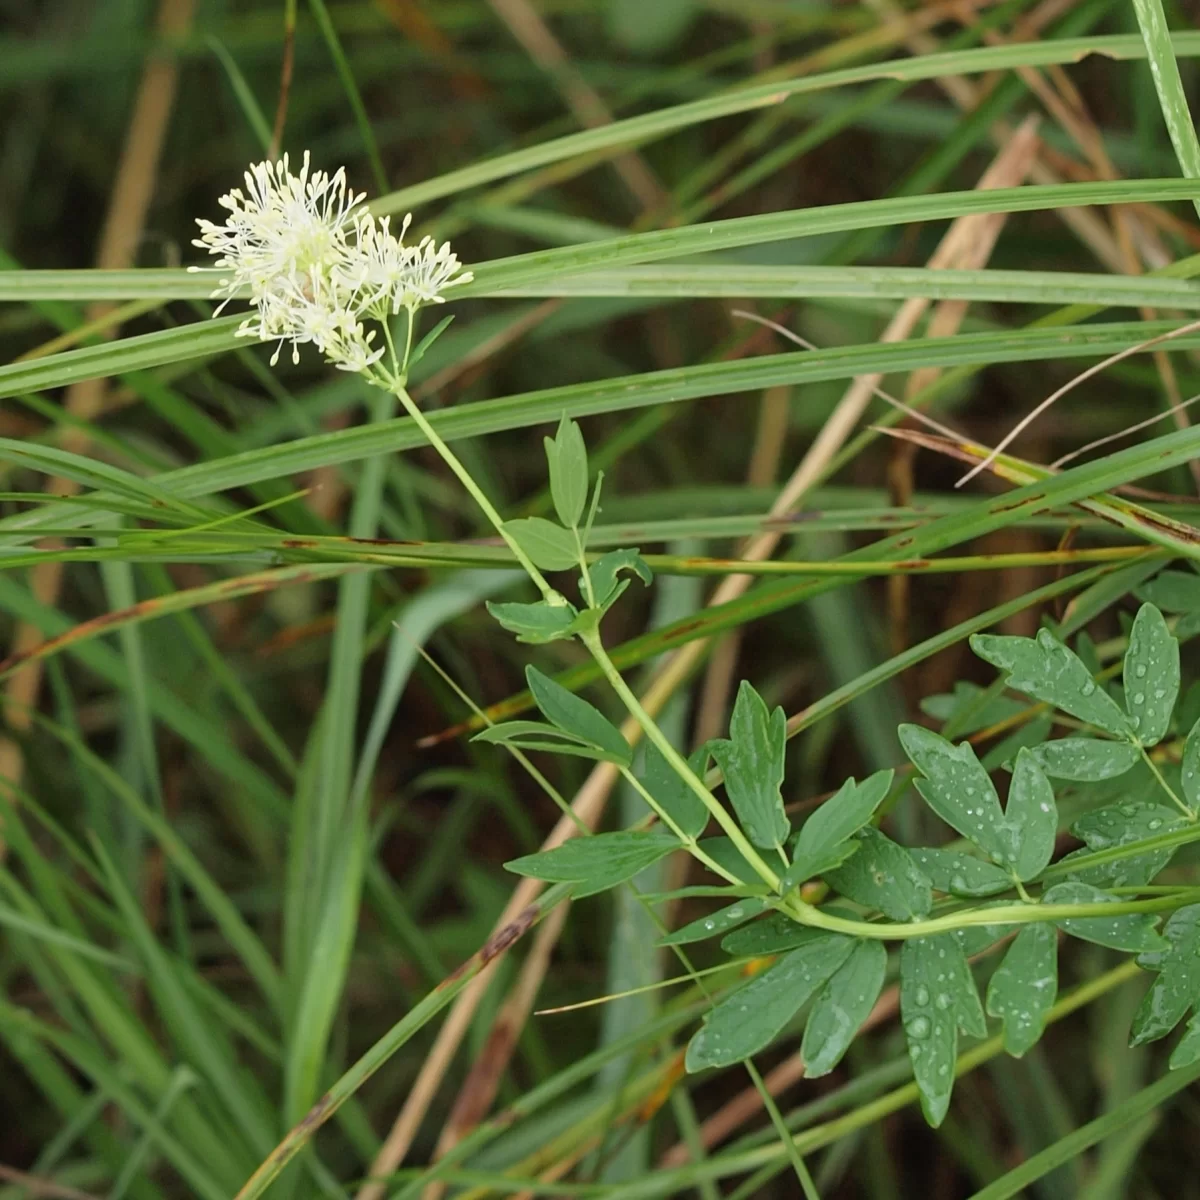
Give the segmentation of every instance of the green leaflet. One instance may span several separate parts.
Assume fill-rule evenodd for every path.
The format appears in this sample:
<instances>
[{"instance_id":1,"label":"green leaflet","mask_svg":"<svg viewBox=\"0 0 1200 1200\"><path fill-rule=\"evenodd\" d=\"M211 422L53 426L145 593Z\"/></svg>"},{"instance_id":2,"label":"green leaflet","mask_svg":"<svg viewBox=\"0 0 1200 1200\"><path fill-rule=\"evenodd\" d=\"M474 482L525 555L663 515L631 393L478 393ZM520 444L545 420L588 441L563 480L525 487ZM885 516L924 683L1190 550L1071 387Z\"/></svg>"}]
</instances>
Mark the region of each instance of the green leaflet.
<instances>
[{"instance_id":1,"label":"green leaflet","mask_svg":"<svg viewBox=\"0 0 1200 1200\"><path fill-rule=\"evenodd\" d=\"M1087 851L1068 855L1063 861L1073 860L1076 856L1124 845L1175 829L1187 823L1177 809L1146 800L1129 800L1084 814L1072 824L1071 832L1085 843ZM1175 851L1167 847L1093 868L1083 866L1069 877L1073 880L1104 887L1140 886L1150 882L1169 862Z\"/></svg>"},{"instance_id":2,"label":"green leaflet","mask_svg":"<svg viewBox=\"0 0 1200 1200\"><path fill-rule=\"evenodd\" d=\"M727 871L743 883L760 889L764 886L758 874L745 858L739 848L727 837L720 835L702 840L698 844L700 849Z\"/></svg>"},{"instance_id":3,"label":"green leaflet","mask_svg":"<svg viewBox=\"0 0 1200 1200\"><path fill-rule=\"evenodd\" d=\"M758 921L728 934L722 941L721 948L733 957L758 957L783 953L824 936L825 932L809 926L801 925L783 913L771 912Z\"/></svg>"},{"instance_id":4,"label":"green leaflet","mask_svg":"<svg viewBox=\"0 0 1200 1200\"><path fill-rule=\"evenodd\" d=\"M802 827L793 845L793 870L799 873L799 882L827 869L824 865L833 851L869 822L890 789L895 773L890 769L877 772L859 784L852 778L847 780L838 792L813 812Z\"/></svg>"},{"instance_id":5,"label":"green leaflet","mask_svg":"<svg viewBox=\"0 0 1200 1200\"><path fill-rule=\"evenodd\" d=\"M1181 762L1181 786L1187 803L1194 813L1200 809L1200 719L1191 728L1185 742Z\"/></svg>"},{"instance_id":6,"label":"green leaflet","mask_svg":"<svg viewBox=\"0 0 1200 1200\"><path fill-rule=\"evenodd\" d=\"M555 848L506 862L505 868L515 873L548 881L577 884L573 896L580 898L607 890L637 875L646 868L681 845L673 836L661 830L645 831L621 831L574 838Z\"/></svg>"},{"instance_id":7,"label":"green leaflet","mask_svg":"<svg viewBox=\"0 0 1200 1200\"><path fill-rule=\"evenodd\" d=\"M1117 915L1111 918L1097 917L1064 918L1056 922L1064 931L1076 937L1115 949L1138 952L1158 950L1165 944L1156 929L1156 917L1152 914L1133 913ZM1049 905L1097 905L1118 903L1117 898L1088 884L1077 882L1063 882L1048 889L1042 896L1042 903Z\"/></svg>"},{"instance_id":8,"label":"green leaflet","mask_svg":"<svg viewBox=\"0 0 1200 1200\"><path fill-rule=\"evenodd\" d=\"M517 640L529 644L542 644L572 636L572 627L578 614L570 604L552 605L544 601L533 603L502 603L487 601L486 606L488 611L507 631L517 634Z\"/></svg>"},{"instance_id":9,"label":"green leaflet","mask_svg":"<svg viewBox=\"0 0 1200 1200\"><path fill-rule=\"evenodd\" d=\"M686 836L697 837L707 825L710 815L706 805L670 765L660 751L651 742L645 745L642 782L646 789L675 822ZM708 760L707 746L697 749L688 759L689 766L698 777L703 778Z\"/></svg>"},{"instance_id":10,"label":"green leaflet","mask_svg":"<svg viewBox=\"0 0 1200 1200\"><path fill-rule=\"evenodd\" d=\"M556 512L563 525L570 529L577 527L583 514L588 492L588 461L586 448L579 424L563 414L554 438L544 437L544 445L548 464L551 493Z\"/></svg>"},{"instance_id":11,"label":"green leaflet","mask_svg":"<svg viewBox=\"0 0 1200 1200\"><path fill-rule=\"evenodd\" d=\"M1081 782L1095 782L1122 775L1140 760L1138 748L1130 742L1105 740L1082 737L1068 737L1042 743L1030 749L1045 774L1053 778Z\"/></svg>"},{"instance_id":12,"label":"green leaflet","mask_svg":"<svg viewBox=\"0 0 1200 1200\"><path fill-rule=\"evenodd\" d=\"M1009 673L1009 685L1016 690L1053 705L1085 722L1120 737L1129 737L1129 720L1112 698L1099 686L1079 657L1044 628L1033 639L1013 636L977 634L970 638L971 647L977 655L998 668Z\"/></svg>"},{"instance_id":13,"label":"green leaflet","mask_svg":"<svg viewBox=\"0 0 1200 1200\"><path fill-rule=\"evenodd\" d=\"M966 736L1000 722L1023 710L1025 706L1010 697L1002 696L987 697L983 688L976 684L964 681L956 681L952 692L927 697L920 704L920 711L944 724L954 720L958 736Z\"/></svg>"},{"instance_id":14,"label":"green leaflet","mask_svg":"<svg viewBox=\"0 0 1200 1200\"><path fill-rule=\"evenodd\" d=\"M986 1036L986 1024L973 978L960 943L951 933L937 936L910 939L902 946L900 1001L906 1040L923 1111L929 1124L937 1128L946 1115L953 1086L959 1030L978 1037Z\"/></svg>"},{"instance_id":15,"label":"green leaflet","mask_svg":"<svg viewBox=\"0 0 1200 1200\"><path fill-rule=\"evenodd\" d=\"M698 919L660 939L658 944L664 946L686 944L721 935L763 913L767 908L767 901L759 898L744 898L706 917Z\"/></svg>"},{"instance_id":16,"label":"green leaflet","mask_svg":"<svg viewBox=\"0 0 1200 1200\"><path fill-rule=\"evenodd\" d=\"M1038 1041L1043 1031L1047 1014L1055 1001L1057 993L1057 935L1052 925L1041 923L1026 926L1020 930L989 983L987 994L987 1012L1003 1021L1005 1050L1019 1058Z\"/></svg>"},{"instance_id":17,"label":"green leaflet","mask_svg":"<svg viewBox=\"0 0 1200 1200\"><path fill-rule=\"evenodd\" d=\"M908 851L918 868L927 876L935 890L956 896L969 897L984 897L1008 890L1013 886L1013 881L1005 871L986 860L948 849L917 848Z\"/></svg>"},{"instance_id":18,"label":"green leaflet","mask_svg":"<svg viewBox=\"0 0 1200 1200\"><path fill-rule=\"evenodd\" d=\"M1200 575L1193 571L1164 570L1135 590L1134 594L1140 599L1166 611L1179 613L1200 610Z\"/></svg>"},{"instance_id":19,"label":"green leaflet","mask_svg":"<svg viewBox=\"0 0 1200 1200\"><path fill-rule=\"evenodd\" d=\"M825 875L826 880L837 892L863 906L879 910L892 921L903 921L918 919L927 915L932 903L931 884L919 869L908 851L873 828L867 826L855 836L861 847L847 862Z\"/></svg>"},{"instance_id":20,"label":"green leaflet","mask_svg":"<svg viewBox=\"0 0 1200 1200\"><path fill-rule=\"evenodd\" d=\"M740 686L730 723L730 738L710 742L710 752L722 771L727 795L748 838L757 846L765 848L782 847L790 831L780 789L783 781L786 743L786 719L781 706L769 712L764 701L746 680Z\"/></svg>"},{"instance_id":21,"label":"green leaflet","mask_svg":"<svg viewBox=\"0 0 1200 1200\"><path fill-rule=\"evenodd\" d=\"M589 574L593 588L596 606L603 609L612 604L627 581L619 580L621 571L628 571L638 576L648 586L653 578L651 570L635 549L616 549L606 553L589 566Z\"/></svg>"},{"instance_id":22,"label":"green leaflet","mask_svg":"<svg viewBox=\"0 0 1200 1200\"><path fill-rule=\"evenodd\" d=\"M527 683L539 710L560 730L595 748L605 760L627 767L632 759L632 750L622 733L592 705L545 675L529 664L526 668Z\"/></svg>"},{"instance_id":23,"label":"green leaflet","mask_svg":"<svg viewBox=\"0 0 1200 1200\"><path fill-rule=\"evenodd\" d=\"M504 522L504 529L539 569L549 571L566 570L578 565L580 554L575 533L542 517L529 517Z\"/></svg>"},{"instance_id":24,"label":"green leaflet","mask_svg":"<svg viewBox=\"0 0 1200 1200\"><path fill-rule=\"evenodd\" d=\"M499 745L507 745L519 749L557 753L594 760L613 761L606 751L553 725L527 720L517 720L486 727L470 740Z\"/></svg>"},{"instance_id":25,"label":"green leaflet","mask_svg":"<svg viewBox=\"0 0 1200 1200\"><path fill-rule=\"evenodd\" d=\"M825 875L842 865L860 849L861 843L853 837L833 846L822 856L807 857L798 859L790 865L780 878L779 889L782 894L786 894L803 883L813 878Z\"/></svg>"},{"instance_id":26,"label":"green leaflet","mask_svg":"<svg viewBox=\"0 0 1200 1200\"><path fill-rule=\"evenodd\" d=\"M1200 1002L1200 905L1189 905L1174 912L1164 926L1163 935L1169 944L1168 948L1138 955L1138 966L1158 973L1142 1001L1132 1023L1131 1045L1135 1046L1161 1038L1172 1031L1189 1009Z\"/></svg>"},{"instance_id":27,"label":"green leaflet","mask_svg":"<svg viewBox=\"0 0 1200 1200\"><path fill-rule=\"evenodd\" d=\"M831 1072L845 1053L858 1030L871 1011L882 989L886 972L887 952L883 942L864 938L858 941L850 955L831 977L817 998L808 1019L801 1047L806 1077L815 1078Z\"/></svg>"},{"instance_id":28,"label":"green leaflet","mask_svg":"<svg viewBox=\"0 0 1200 1200\"><path fill-rule=\"evenodd\" d=\"M1052 786L1031 751L1023 748L1018 754L1010 785L1006 811L1006 822L1015 850L1014 871L1023 882L1038 876L1049 863L1054 851L1058 820Z\"/></svg>"},{"instance_id":29,"label":"green leaflet","mask_svg":"<svg viewBox=\"0 0 1200 1200\"><path fill-rule=\"evenodd\" d=\"M940 735L916 725L902 725L897 732L905 752L926 778L915 781L917 789L935 813L961 834L976 844L995 862L1009 866L1014 856L1012 840L994 785L979 761L972 746L967 741L956 746Z\"/></svg>"},{"instance_id":30,"label":"green leaflet","mask_svg":"<svg viewBox=\"0 0 1200 1200\"><path fill-rule=\"evenodd\" d=\"M1149 603L1141 605L1133 624L1123 668L1124 695L1130 724L1142 746L1154 746L1166 734L1180 687L1179 646L1158 609Z\"/></svg>"},{"instance_id":31,"label":"green leaflet","mask_svg":"<svg viewBox=\"0 0 1200 1200\"><path fill-rule=\"evenodd\" d=\"M849 956L855 944L853 939L834 934L825 934L788 953L775 964L716 1005L706 1022L689 1043L685 1061L688 1072L729 1065L747 1058L768 1046L797 1012Z\"/></svg>"}]
</instances>

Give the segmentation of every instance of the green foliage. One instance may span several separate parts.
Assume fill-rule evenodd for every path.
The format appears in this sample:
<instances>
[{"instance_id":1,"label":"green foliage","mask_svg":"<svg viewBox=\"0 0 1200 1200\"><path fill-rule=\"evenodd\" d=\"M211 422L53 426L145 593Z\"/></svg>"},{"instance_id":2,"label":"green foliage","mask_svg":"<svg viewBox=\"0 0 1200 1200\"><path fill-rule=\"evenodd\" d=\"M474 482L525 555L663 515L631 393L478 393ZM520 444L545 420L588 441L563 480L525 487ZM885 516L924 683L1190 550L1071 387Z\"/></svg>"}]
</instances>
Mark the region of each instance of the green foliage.
<instances>
[{"instance_id":1,"label":"green foliage","mask_svg":"<svg viewBox=\"0 0 1200 1200\"><path fill-rule=\"evenodd\" d=\"M521 547L537 567L549 571L568 570L578 562L579 553L574 533L540 516L504 522L504 529Z\"/></svg>"},{"instance_id":2,"label":"green foliage","mask_svg":"<svg viewBox=\"0 0 1200 1200\"><path fill-rule=\"evenodd\" d=\"M866 828L857 835L858 851L843 864L825 875L828 883L839 893L868 908L878 910L893 921L905 921L922 917L929 913L932 902L931 886L909 852L873 828Z\"/></svg>"},{"instance_id":3,"label":"green foliage","mask_svg":"<svg viewBox=\"0 0 1200 1200\"><path fill-rule=\"evenodd\" d=\"M1041 1037L1047 1016L1054 1004L1057 994L1057 937L1053 926L1037 923L1020 930L989 982L987 993L987 1013L1002 1020L1006 1053L1019 1057L1033 1047Z\"/></svg>"},{"instance_id":4,"label":"green foliage","mask_svg":"<svg viewBox=\"0 0 1200 1200\"><path fill-rule=\"evenodd\" d=\"M749 1057L768 1046L786 1025L851 954L855 944L852 939L835 935L827 935L809 941L785 954L780 960L715 1006L701 1029L689 1042L686 1063L689 1072L728 1065Z\"/></svg>"},{"instance_id":5,"label":"green foliage","mask_svg":"<svg viewBox=\"0 0 1200 1200\"><path fill-rule=\"evenodd\" d=\"M879 6L569 0L520 25L506 6L458 0L415 36L389 5L198 5L188 29L151 38L139 4L92 6L78 39L67 3L29 8L0 50L5 186L0 201L0 394L11 399L0 444L6 699L0 883L0 1104L16 1113L0 1158L30 1172L29 1189L132 1197L341 1195L355 1178L382 1176L407 1200L436 1185L488 1194L549 1187L640 1197L796 1190L909 1194L909 1157L851 1151L885 1119L903 1146L922 1107L946 1187L978 1196L1167 1194L1187 1172L1186 1116L1167 1107L1200 1063L1200 691L1192 642L1200 631L1196 425L1141 425L1193 385L1195 332L1200 267L1177 213L1200 202L1200 157L1177 59L1200 56L1200 38L1156 0L1061 4L1032 41L1022 0L924 30L937 46L903 55ZM449 237L475 276L436 307L378 328L379 369L348 375L237 336L244 312L193 321L215 278L174 267L54 271L123 228L140 264L190 240L195 217L275 138L362 186L422 255ZM990 487L944 488L933 455L975 453L929 438L908 479L878 437L900 414L875 408L847 435L836 398L855 378L907 375L906 402L981 437L979 374L1032 405L1053 376L1118 353L1086 401L1065 392L1030 455L996 459ZM1069 72L1105 179L977 187L990 136L1042 102L1021 79L1049 67ZM426 1112L462 1115L489 1094L470 1058L503 1083L505 1112L447 1138L423 1128L399 1174L381 1139ZM928 263L938 223L988 214L1003 218L992 261L949 272ZM749 1071L773 1126L702 1147L695 1132ZM768 1097L750 1057L798 1052L819 1093ZM740 299L824 345L800 352L727 314ZM1033 1062L989 1075L986 1105L951 1102L955 1078L1037 1047ZM938 337L881 338L896 303L950 302L921 319ZM158 113L132 103L149 53L179 79ZM536 851L564 799L604 830ZM562 902L615 889L614 902L583 905L526 954L525 934ZM618 993L599 1022L572 1012L520 1020L534 991L548 1008ZM497 927L512 885L511 871L551 886ZM736 598L706 606L697 578L754 576ZM161 164L117 152L145 142L148 116L169 131ZM1038 150L1056 168L1073 135L1053 112ZM721 726L730 664L743 673L724 738L675 756ZM294 210L275 232L315 255L321 240ZM850 146L862 165L851 200L828 168ZM737 557L764 533L787 538L783 552ZM979 93L961 112L938 85L950 78ZM686 1041L686 1068L733 1072L721 1082L676 1077ZM554 71L528 53L552 26ZM296 305L320 292L286 269ZM157 180L148 219L130 197ZM1028 616L1036 637L999 635ZM941 732L904 722L918 707Z\"/></svg>"},{"instance_id":6,"label":"green foliage","mask_svg":"<svg viewBox=\"0 0 1200 1200\"><path fill-rule=\"evenodd\" d=\"M828 1074L838 1064L873 1007L884 984L888 953L881 942L865 939L858 941L848 958L840 965L820 992L809 1015L801 1047L806 1077L813 1078Z\"/></svg>"},{"instance_id":7,"label":"green foliage","mask_svg":"<svg viewBox=\"0 0 1200 1200\"><path fill-rule=\"evenodd\" d=\"M830 869L829 862L854 844L848 840L868 823L890 790L894 774L890 769L875 773L860 784L849 778L833 797L820 806L803 824L792 846L793 865L788 872L788 879L798 883Z\"/></svg>"},{"instance_id":8,"label":"green foliage","mask_svg":"<svg viewBox=\"0 0 1200 1200\"><path fill-rule=\"evenodd\" d=\"M1008 684L1016 690L1048 703L1086 723L1119 737L1127 737L1130 731L1128 718L1108 693L1098 685L1082 661L1047 629L1040 629L1035 639L994 635L974 635L971 639L971 647L980 657L1008 673Z\"/></svg>"},{"instance_id":9,"label":"green foliage","mask_svg":"<svg viewBox=\"0 0 1200 1200\"><path fill-rule=\"evenodd\" d=\"M936 1127L944 1120L953 1088L959 1031L981 1038L986 1033L985 1019L967 961L959 942L949 934L916 938L906 941L900 953L900 1004L909 1056L920 1093L922 1107L928 1123Z\"/></svg>"},{"instance_id":10,"label":"green foliage","mask_svg":"<svg viewBox=\"0 0 1200 1200\"><path fill-rule=\"evenodd\" d=\"M573 895L578 898L606 891L632 878L679 846L678 840L664 831L621 831L573 839L553 849L509 861L504 865L511 871L538 879L571 884Z\"/></svg>"},{"instance_id":11,"label":"green foliage","mask_svg":"<svg viewBox=\"0 0 1200 1200\"><path fill-rule=\"evenodd\" d=\"M526 679L535 702L547 719L563 733L596 750L597 756L627 767L632 760L632 751L624 736L591 704L564 688L529 664L526 668Z\"/></svg>"},{"instance_id":12,"label":"green foliage","mask_svg":"<svg viewBox=\"0 0 1200 1200\"><path fill-rule=\"evenodd\" d=\"M730 724L730 738L709 742L709 752L722 771L728 797L751 842L760 847L782 847L790 832L780 789L784 778L786 738L786 720L781 706L768 712L766 704L747 681L740 685Z\"/></svg>"},{"instance_id":13,"label":"green foliage","mask_svg":"<svg viewBox=\"0 0 1200 1200\"><path fill-rule=\"evenodd\" d=\"M564 415L560 421L555 437L543 439L548 465L551 493L556 512L563 526L572 529L578 527L586 505L588 490L588 464L587 453L582 433L578 424Z\"/></svg>"}]
</instances>

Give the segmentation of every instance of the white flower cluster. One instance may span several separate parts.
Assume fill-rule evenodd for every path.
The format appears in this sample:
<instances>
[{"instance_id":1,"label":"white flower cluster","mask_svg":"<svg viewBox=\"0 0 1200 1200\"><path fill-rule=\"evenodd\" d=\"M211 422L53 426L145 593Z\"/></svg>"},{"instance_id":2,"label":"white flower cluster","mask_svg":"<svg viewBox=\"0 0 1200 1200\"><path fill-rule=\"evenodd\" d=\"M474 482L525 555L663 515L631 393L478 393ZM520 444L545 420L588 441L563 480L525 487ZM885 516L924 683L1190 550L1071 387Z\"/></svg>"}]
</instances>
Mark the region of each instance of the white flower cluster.
<instances>
[{"instance_id":1,"label":"white flower cluster","mask_svg":"<svg viewBox=\"0 0 1200 1200\"><path fill-rule=\"evenodd\" d=\"M245 173L246 191L236 187L218 201L229 212L224 225L198 219L202 235L193 244L218 256L216 269L226 272L213 295L225 303L246 289L256 310L238 329L239 335L280 342L271 363L275 363L284 344L291 343L295 362L300 344L312 343L339 369L367 373L386 351L363 321L384 321L406 309L410 319L420 306L443 302L442 290L472 280L446 242L438 246L429 236L413 247L403 244L412 216L406 216L397 236L391 232L390 218L375 219L362 205L363 196L348 189L343 168L332 174L311 170L307 151L298 174L292 174L286 153L280 161L256 163Z\"/></svg>"}]
</instances>

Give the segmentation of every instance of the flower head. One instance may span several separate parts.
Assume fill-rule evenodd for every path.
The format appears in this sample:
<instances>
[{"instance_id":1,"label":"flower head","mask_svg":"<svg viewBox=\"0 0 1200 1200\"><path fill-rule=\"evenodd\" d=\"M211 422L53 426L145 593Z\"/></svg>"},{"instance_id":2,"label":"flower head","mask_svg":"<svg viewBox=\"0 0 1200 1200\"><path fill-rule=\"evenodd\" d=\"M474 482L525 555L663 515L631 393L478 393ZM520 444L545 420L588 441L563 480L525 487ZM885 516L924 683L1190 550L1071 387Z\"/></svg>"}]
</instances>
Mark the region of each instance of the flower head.
<instances>
[{"instance_id":1,"label":"flower head","mask_svg":"<svg viewBox=\"0 0 1200 1200\"><path fill-rule=\"evenodd\" d=\"M247 286L255 303L261 295L291 282L322 276L344 259L350 247L348 241L363 196L348 189L344 169L329 173L310 170L310 158L306 151L298 174L292 174L286 153L280 161L256 163L245 173L246 193L236 187L217 201L229 214L223 226L200 219L201 237L192 243L218 256L216 267L232 273L221 281L218 291L228 298Z\"/></svg>"},{"instance_id":2,"label":"flower head","mask_svg":"<svg viewBox=\"0 0 1200 1200\"><path fill-rule=\"evenodd\" d=\"M368 373L385 351L375 346L376 332L364 330L363 319L383 321L405 309L411 318L422 305L442 302L441 290L472 279L446 243L439 247L427 236L415 248L403 245L412 216L405 216L398 235L391 233L390 218L377 219L361 207L363 196L348 189L344 168L331 174L311 170L307 151L298 174L292 174L286 154L280 161L256 163L245 173L246 191L237 187L218 200L228 214L223 225L199 219L201 235L193 244L217 256L216 269L229 273L219 281L214 296L223 297L222 306L245 288L256 311L241 324L239 335L279 341L273 364L285 343L291 342L295 362L300 344L312 343L340 369Z\"/></svg>"}]
</instances>

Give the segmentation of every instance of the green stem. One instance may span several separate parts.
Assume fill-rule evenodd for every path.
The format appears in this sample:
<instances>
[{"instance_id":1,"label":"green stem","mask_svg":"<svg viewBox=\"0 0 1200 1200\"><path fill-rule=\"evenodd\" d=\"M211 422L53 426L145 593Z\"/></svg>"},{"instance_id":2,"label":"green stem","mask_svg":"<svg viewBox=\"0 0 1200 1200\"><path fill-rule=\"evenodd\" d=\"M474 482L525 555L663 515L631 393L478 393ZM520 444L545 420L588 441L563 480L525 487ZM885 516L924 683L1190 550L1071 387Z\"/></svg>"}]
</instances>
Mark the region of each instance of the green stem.
<instances>
[{"instance_id":1,"label":"green stem","mask_svg":"<svg viewBox=\"0 0 1200 1200\"><path fill-rule=\"evenodd\" d=\"M391 387L407 413L470 494L542 594L543 598L552 603L562 602L562 598L549 584L540 571L506 530L503 519L462 463L438 434L426 417L413 400L404 386L398 381L392 381Z\"/></svg>"},{"instance_id":2,"label":"green stem","mask_svg":"<svg viewBox=\"0 0 1200 1200\"><path fill-rule=\"evenodd\" d=\"M950 932L969 926L984 925L1012 925L1083 918L1107 918L1131 914L1167 911L1200 898L1200 889L1179 889L1173 896L1118 904L1031 904L966 910L941 917L905 923L865 922L834 916L793 897L780 908L800 923L857 937L881 940L904 940Z\"/></svg>"},{"instance_id":3,"label":"green stem","mask_svg":"<svg viewBox=\"0 0 1200 1200\"><path fill-rule=\"evenodd\" d=\"M1189 822L1195 824L1198 816L1180 799L1169 785L1156 764L1147 751L1145 747L1137 743L1139 749L1144 760L1159 783L1175 805L1179 808Z\"/></svg>"},{"instance_id":4,"label":"green stem","mask_svg":"<svg viewBox=\"0 0 1200 1200\"><path fill-rule=\"evenodd\" d=\"M711 871L735 886L742 887L743 881L720 865L699 846L697 839L686 834L644 786L628 768L623 767L619 769L623 777L631 787L640 794L649 806L670 829L673 834L680 840L682 847Z\"/></svg>"},{"instance_id":5,"label":"green stem","mask_svg":"<svg viewBox=\"0 0 1200 1200\"><path fill-rule=\"evenodd\" d=\"M733 819L661 731L624 680L604 649L597 630L581 632L580 636L602 672L648 739L660 752L693 793L697 795L748 863L773 892L778 892L780 879L749 841Z\"/></svg>"}]
</instances>

